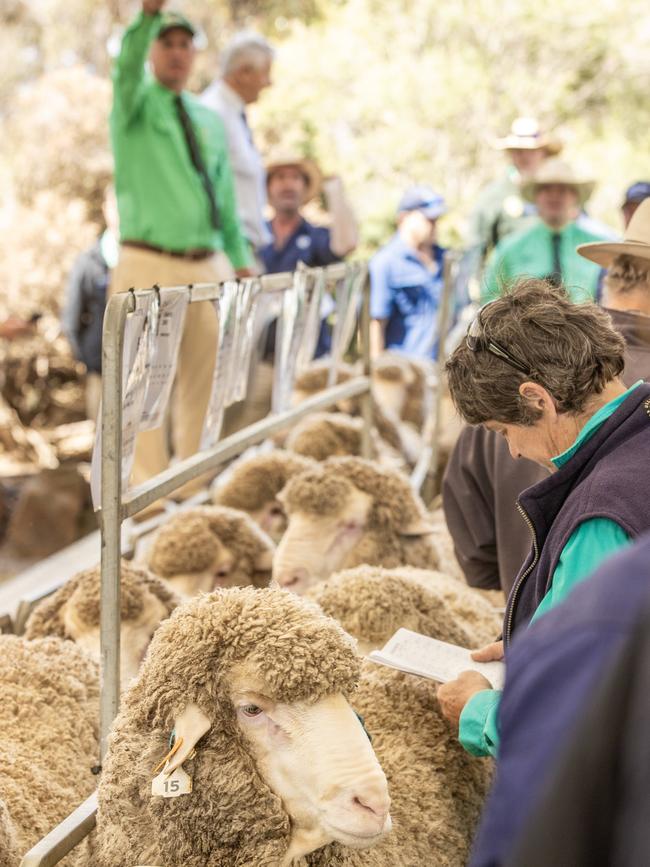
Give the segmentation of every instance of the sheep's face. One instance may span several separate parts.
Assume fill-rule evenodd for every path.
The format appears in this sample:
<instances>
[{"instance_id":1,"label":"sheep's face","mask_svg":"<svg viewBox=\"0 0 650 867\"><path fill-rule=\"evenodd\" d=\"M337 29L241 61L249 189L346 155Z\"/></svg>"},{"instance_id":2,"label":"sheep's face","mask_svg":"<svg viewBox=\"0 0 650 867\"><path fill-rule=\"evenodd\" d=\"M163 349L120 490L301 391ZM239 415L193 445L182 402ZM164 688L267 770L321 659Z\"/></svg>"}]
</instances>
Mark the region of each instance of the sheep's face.
<instances>
[{"instance_id":1,"label":"sheep's face","mask_svg":"<svg viewBox=\"0 0 650 867\"><path fill-rule=\"evenodd\" d=\"M292 836L285 864L333 841L357 848L366 848L380 841L391 828L387 782L367 735L347 700L341 693L327 695L314 702L299 701L291 704L272 700L261 682L242 676L234 679L231 695L237 721L260 775L269 787L280 799L291 820Z\"/></svg>"},{"instance_id":2,"label":"sheep's face","mask_svg":"<svg viewBox=\"0 0 650 867\"><path fill-rule=\"evenodd\" d=\"M249 513L252 518L258 525L272 540L275 544L279 543L286 529L288 521L284 507L279 500L273 499L263 504L260 509Z\"/></svg>"},{"instance_id":3,"label":"sheep's face","mask_svg":"<svg viewBox=\"0 0 650 867\"><path fill-rule=\"evenodd\" d=\"M141 588L141 604L133 616L128 618L122 617L120 629L120 670L121 685L124 689L136 675L147 650L153 634L159 625L169 614L168 610L161 600L147 589ZM61 610L60 614L66 637L75 642L95 659L100 661L100 625L93 616L91 623L84 618L77 603L79 598L83 593L83 588L78 588Z\"/></svg>"},{"instance_id":4,"label":"sheep's face","mask_svg":"<svg viewBox=\"0 0 650 867\"><path fill-rule=\"evenodd\" d=\"M305 510L292 510L289 515L288 527L276 552L273 567L273 578L283 587L297 593L303 593L311 586L326 578L332 573L345 568L354 552L362 542L367 529L373 502L372 497L344 480L340 480L342 489L334 511L323 514Z\"/></svg>"},{"instance_id":5,"label":"sheep's face","mask_svg":"<svg viewBox=\"0 0 650 867\"><path fill-rule=\"evenodd\" d=\"M235 557L216 537L213 542L214 555L211 562L206 564L205 568L187 572L179 572L166 576L166 579L178 593L188 596L196 595L200 592L209 592L220 587L239 586L241 576L236 567ZM249 584L250 580L245 580L243 584Z\"/></svg>"}]
</instances>

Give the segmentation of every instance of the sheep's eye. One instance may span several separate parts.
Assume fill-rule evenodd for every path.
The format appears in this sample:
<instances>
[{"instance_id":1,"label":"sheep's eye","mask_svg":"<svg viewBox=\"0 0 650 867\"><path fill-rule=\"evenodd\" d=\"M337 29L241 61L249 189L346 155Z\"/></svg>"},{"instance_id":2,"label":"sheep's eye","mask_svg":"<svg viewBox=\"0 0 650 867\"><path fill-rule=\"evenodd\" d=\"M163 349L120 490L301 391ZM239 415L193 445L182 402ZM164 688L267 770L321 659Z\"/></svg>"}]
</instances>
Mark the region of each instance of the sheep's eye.
<instances>
[{"instance_id":1,"label":"sheep's eye","mask_svg":"<svg viewBox=\"0 0 650 867\"><path fill-rule=\"evenodd\" d=\"M228 569L224 567L216 571L215 576L219 578L220 577L227 577L229 573Z\"/></svg>"},{"instance_id":2,"label":"sheep's eye","mask_svg":"<svg viewBox=\"0 0 650 867\"><path fill-rule=\"evenodd\" d=\"M270 516L284 516L284 511L282 507L278 505L274 506L272 506L269 511Z\"/></svg>"},{"instance_id":3,"label":"sheep's eye","mask_svg":"<svg viewBox=\"0 0 650 867\"><path fill-rule=\"evenodd\" d=\"M361 524L357 521L353 520L349 520L342 523L342 529L348 531L355 531L361 528Z\"/></svg>"},{"instance_id":4,"label":"sheep's eye","mask_svg":"<svg viewBox=\"0 0 650 867\"><path fill-rule=\"evenodd\" d=\"M253 704L249 704L242 707L242 711L245 715L249 717L253 717L257 716L263 712L261 708Z\"/></svg>"}]
</instances>

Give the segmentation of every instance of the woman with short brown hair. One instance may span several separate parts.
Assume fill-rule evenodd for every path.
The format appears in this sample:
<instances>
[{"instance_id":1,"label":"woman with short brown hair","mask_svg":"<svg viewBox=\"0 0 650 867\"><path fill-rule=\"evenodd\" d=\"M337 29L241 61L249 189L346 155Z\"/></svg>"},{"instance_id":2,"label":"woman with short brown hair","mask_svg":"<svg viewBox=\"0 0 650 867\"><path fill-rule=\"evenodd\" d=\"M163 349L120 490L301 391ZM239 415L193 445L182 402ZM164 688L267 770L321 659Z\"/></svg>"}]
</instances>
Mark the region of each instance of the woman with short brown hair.
<instances>
[{"instance_id":1,"label":"woman with short brown hair","mask_svg":"<svg viewBox=\"0 0 650 867\"><path fill-rule=\"evenodd\" d=\"M650 528L650 498L644 478L650 459L650 386L640 381L627 390L620 378L624 365L624 340L612 327L608 314L594 304L572 304L564 290L553 288L545 280L521 280L501 297L482 308L470 326L465 341L454 351L447 364L450 393L460 415L471 424L480 424L505 436L513 457L527 457L552 468L554 473L523 493L517 506L531 532L532 550L518 575L508 600L503 633L506 649L515 632L559 603L608 556L630 543L631 539ZM443 711L450 721L459 723L459 737L464 746L475 755L495 754L498 743L497 710L500 697L477 672L467 672L437 691ZM476 653L475 658L483 660L503 657L503 644L499 642Z\"/></svg>"}]
</instances>

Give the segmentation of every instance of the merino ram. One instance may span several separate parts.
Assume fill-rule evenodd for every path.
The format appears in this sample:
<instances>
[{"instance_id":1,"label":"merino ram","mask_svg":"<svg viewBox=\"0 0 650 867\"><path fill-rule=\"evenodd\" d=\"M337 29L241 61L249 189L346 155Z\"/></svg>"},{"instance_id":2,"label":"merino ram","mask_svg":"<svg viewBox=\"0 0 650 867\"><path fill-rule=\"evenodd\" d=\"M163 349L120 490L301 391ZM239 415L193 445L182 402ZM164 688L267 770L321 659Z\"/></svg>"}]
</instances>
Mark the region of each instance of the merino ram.
<instances>
[{"instance_id":1,"label":"merino ram","mask_svg":"<svg viewBox=\"0 0 650 867\"><path fill-rule=\"evenodd\" d=\"M489 765L464 754L436 711L435 693L424 685L419 691L393 684L397 697L373 671L365 675L358 693L359 661L351 638L312 603L277 589L234 588L196 598L182 606L156 634L139 677L126 695L112 733L100 783L97 840L89 862L98 867L114 867L119 864L163 864L167 867L288 867L299 864L311 867L420 867L424 864L458 867L463 864L487 782ZM178 772L188 793L171 798L151 794L155 767L165 760L168 777L178 766L193 779L190 787L182 771ZM359 706L367 707L370 742L354 711ZM384 769L395 790L391 807ZM430 746L422 749L422 732L430 732ZM171 755L169 744L172 731L179 749ZM418 740L419 756L410 741Z\"/></svg>"},{"instance_id":2,"label":"merino ram","mask_svg":"<svg viewBox=\"0 0 650 867\"><path fill-rule=\"evenodd\" d=\"M365 563L391 568L406 565L429 569L443 569L437 548L431 536L434 529L421 500L413 491L406 477L397 472L381 469L371 462L352 457L331 459L292 478L279 496L289 518L289 524L274 557L273 577L284 587L299 592L337 571Z\"/></svg>"},{"instance_id":3,"label":"merino ram","mask_svg":"<svg viewBox=\"0 0 650 867\"><path fill-rule=\"evenodd\" d=\"M281 450L275 450L270 452L240 459L217 479L212 489L213 502L217 505L233 508L247 513L277 545L288 525L284 507L276 497L293 476L316 465L313 461L299 455Z\"/></svg>"},{"instance_id":4,"label":"merino ram","mask_svg":"<svg viewBox=\"0 0 650 867\"><path fill-rule=\"evenodd\" d=\"M97 664L82 649L67 641L51 638L30 641L16 636L0 636L0 866L17 867L21 856L89 796L98 782L90 769L97 764L98 735L99 678Z\"/></svg>"},{"instance_id":5,"label":"merino ram","mask_svg":"<svg viewBox=\"0 0 650 867\"><path fill-rule=\"evenodd\" d=\"M54 637L75 642L96 660L100 660L100 570L98 566L76 574L52 595L38 604L29 616L24 636L29 639ZM121 571L121 682L124 686L135 676L155 630L179 603L179 598L166 583L144 569L122 562Z\"/></svg>"},{"instance_id":6,"label":"merino ram","mask_svg":"<svg viewBox=\"0 0 650 867\"><path fill-rule=\"evenodd\" d=\"M271 540L248 515L237 510L218 506L207 506L183 511L175 515L161 527L150 548L147 558L149 568L158 575L165 578L177 591L185 595L193 595L202 591L211 591L219 587L246 586L267 586L270 580L274 546Z\"/></svg>"}]
</instances>

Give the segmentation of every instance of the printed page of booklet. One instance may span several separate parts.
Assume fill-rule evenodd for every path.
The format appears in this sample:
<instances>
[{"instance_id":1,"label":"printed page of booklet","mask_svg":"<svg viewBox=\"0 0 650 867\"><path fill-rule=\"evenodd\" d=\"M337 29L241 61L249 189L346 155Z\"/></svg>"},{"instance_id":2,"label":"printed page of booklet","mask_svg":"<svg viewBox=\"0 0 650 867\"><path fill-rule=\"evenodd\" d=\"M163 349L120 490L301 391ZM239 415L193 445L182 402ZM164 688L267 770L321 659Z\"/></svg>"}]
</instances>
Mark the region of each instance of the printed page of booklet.
<instances>
[{"instance_id":1,"label":"printed page of booklet","mask_svg":"<svg viewBox=\"0 0 650 867\"><path fill-rule=\"evenodd\" d=\"M494 689L502 689L505 675L505 664L499 661L484 663L477 662L471 659L470 650L420 634L401 627L381 650L372 651L368 656L371 661L409 673L429 678L444 683L454 679L463 671L474 670L486 677Z\"/></svg>"}]
</instances>

